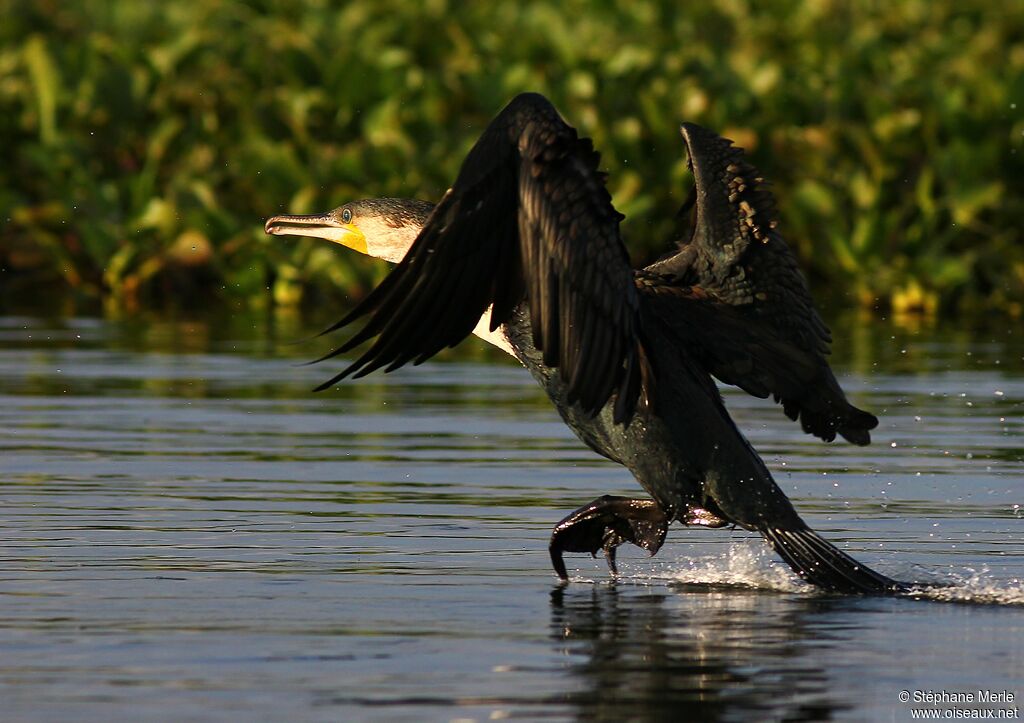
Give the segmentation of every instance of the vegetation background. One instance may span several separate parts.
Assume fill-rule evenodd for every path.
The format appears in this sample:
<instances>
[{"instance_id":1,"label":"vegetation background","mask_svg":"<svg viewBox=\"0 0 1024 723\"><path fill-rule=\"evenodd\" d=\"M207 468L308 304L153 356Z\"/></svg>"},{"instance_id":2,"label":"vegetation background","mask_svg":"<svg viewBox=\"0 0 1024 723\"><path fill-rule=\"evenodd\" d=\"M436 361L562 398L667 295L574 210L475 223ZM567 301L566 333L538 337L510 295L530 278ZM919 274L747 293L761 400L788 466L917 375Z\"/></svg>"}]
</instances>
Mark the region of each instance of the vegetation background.
<instances>
[{"instance_id":1,"label":"vegetation background","mask_svg":"<svg viewBox=\"0 0 1024 723\"><path fill-rule=\"evenodd\" d=\"M660 255L671 235L673 213L687 193L688 175L677 124L695 120L737 141L774 183L784 234L800 257L817 293L838 303L899 311L995 309L1017 316L1024 310L1024 3L1014 0L803 1L543 0L495 3L293 0L142 2L103 0L0 0L0 297L70 293L78 300L100 299L115 307L171 303L315 304L362 295L385 273L381 265L316 241L264 237L262 219L275 213L324 211L355 197L389 195L439 198L485 124L513 95L524 90L542 91L600 149L630 248L638 261Z\"/></svg>"}]
</instances>

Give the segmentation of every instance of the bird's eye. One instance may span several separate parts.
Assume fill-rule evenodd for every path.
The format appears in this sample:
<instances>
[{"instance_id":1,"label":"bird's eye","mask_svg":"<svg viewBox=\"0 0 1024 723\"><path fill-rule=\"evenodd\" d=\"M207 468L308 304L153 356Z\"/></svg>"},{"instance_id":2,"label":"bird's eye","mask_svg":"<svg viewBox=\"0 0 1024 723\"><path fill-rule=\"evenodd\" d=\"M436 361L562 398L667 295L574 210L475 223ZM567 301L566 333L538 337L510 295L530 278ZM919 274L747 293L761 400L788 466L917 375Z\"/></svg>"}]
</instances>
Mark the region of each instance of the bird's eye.
<instances>
[{"instance_id":1,"label":"bird's eye","mask_svg":"<svg viewBox=\"0 0 1024 723\"><path fill-rule=\"evenodd\" d=\"M351 223L352 217L352 213L349 208L345 208L342 212L341 216L343 223Z\"/></svg>"}]
</instances>

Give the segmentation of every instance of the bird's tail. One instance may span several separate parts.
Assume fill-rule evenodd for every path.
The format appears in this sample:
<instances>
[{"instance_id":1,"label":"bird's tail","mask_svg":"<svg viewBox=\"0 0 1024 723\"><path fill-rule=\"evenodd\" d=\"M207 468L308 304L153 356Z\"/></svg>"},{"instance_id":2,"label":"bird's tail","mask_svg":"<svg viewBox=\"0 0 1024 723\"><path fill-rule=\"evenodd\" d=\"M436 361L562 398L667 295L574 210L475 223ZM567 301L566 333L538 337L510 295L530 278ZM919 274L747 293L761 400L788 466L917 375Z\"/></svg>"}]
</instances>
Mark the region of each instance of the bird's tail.
<instances>
[{"instance_id":1,"label":"bird's tail","mask_svg":"<svg viewBox=\"0 0 1024 723\"><path fill-rule=\"evenodd\" d=\"M766 528L759 530L772 547L799 576L807 582L830 592L879 595L894 595L908 592L912 586L889 578L860 563L825 540L812 530L806 527L798 530L786 530L774 528Z\"/></svg>"}]
</instances>

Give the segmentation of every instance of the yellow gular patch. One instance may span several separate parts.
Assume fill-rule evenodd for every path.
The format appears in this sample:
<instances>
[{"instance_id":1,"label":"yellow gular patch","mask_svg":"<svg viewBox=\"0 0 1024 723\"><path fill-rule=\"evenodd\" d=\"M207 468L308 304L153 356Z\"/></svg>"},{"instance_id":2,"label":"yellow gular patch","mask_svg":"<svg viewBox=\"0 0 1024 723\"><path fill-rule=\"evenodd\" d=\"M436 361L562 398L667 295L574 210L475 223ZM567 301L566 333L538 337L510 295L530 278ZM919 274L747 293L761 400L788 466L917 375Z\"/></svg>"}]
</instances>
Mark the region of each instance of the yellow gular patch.
<instances>
[{"instance_id":1,"label":"yellow gular patch","mask_svg":"<svg viewBox=\"0 0 1024 723\"><path fill-rule=\"evenodd\" d=\"M335 238L330 239L340 244L364 254L368 254L368 249L365 235L353 224L346 224L340 228L341 233Z\"/></svg>"}]
</instances>

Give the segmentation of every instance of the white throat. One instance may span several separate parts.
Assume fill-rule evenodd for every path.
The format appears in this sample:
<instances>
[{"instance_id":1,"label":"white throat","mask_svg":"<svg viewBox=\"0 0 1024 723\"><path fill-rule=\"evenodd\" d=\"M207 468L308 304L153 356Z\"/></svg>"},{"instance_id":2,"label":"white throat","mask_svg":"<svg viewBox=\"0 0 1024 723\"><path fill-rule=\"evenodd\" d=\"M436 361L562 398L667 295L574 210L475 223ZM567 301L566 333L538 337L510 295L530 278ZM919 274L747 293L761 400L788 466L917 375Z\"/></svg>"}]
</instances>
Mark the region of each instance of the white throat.
<instances>
[{"instance_id":1,"label":"white throat","mask_svg":"<svg viewBox=\"0 0 1024 723\"><path fill-rule=\"evenodd\" d=\"M360 228L366 239L368 255L394 263L400 262L411 247L419 232L419 228L411 225L396 227L390 225L381 218L372 217L360 221Z\"/></svg>"},{"instance_id":2,"label":"white throat","mask_svg":"<svg viewBox=\"0 0 1024 723\"><path fill-rule=\"evenodd\" d=\"M410 225L396 228L387 224L384 220L377 218L370 218L360 223L360 229L364 234L367 241L367 253L372 256L393 263L398 263L403 259L418 235L420 228ZM491 315L490 305L484 312L473 331L474 335L495 346L509 354L515 356L506 334L502 325L492 332L489 328Z\"/></svg>"}]
</instances>

